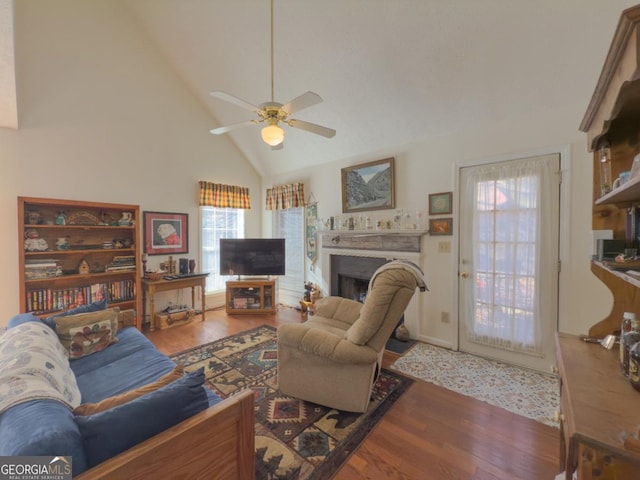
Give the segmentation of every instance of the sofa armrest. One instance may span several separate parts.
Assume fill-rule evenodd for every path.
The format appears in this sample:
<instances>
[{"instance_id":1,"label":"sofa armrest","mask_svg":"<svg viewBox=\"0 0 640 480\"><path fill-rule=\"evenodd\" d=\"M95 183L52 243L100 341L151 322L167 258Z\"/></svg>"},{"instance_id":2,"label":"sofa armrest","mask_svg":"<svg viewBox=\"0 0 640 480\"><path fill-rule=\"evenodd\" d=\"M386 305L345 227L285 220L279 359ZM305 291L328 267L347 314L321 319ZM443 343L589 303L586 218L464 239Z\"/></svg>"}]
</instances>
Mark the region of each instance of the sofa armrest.
<instances>
[{"instance_id":1,"label":"sofa armrest","mask_svg":"<svg viewBox=\"0 0 640 480\"><path fill-rule=\"evenodd\" d=\"M177 425L90 469L77 476L73 480L96 480L166 478L215 479L255 479L254 446L255 442L254 423L254 393L250 390L245 390L191 417Z\"/></svg>"},{"instance_id":2,"label":"sofa armrest","mask_svg":"<svg viewBox=\"0 0 640 480\"><path fill-rule=\"evenodd\" d=\"M283 324L278 327L278 345L288 346L302 351L340 363L357 364L371 364L377 361L377 352L370 347L357 345L331 332L309 326L304 324Z\"/></svg>"}]
</instances>

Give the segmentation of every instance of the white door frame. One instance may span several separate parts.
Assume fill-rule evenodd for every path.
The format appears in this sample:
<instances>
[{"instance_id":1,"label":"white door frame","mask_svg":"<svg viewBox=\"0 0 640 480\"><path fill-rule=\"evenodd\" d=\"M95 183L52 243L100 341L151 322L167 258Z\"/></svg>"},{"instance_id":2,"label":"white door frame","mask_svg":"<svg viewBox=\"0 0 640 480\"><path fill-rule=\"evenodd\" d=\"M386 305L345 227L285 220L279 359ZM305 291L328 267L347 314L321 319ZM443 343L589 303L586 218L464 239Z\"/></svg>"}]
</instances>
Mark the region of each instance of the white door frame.
<instances>
[{"instance_id":1,"label":"white door frame","mask_svg":"<svg viewBox=\"0 0 640 480\"><path fill-rule=\"evenodd\" d=\"M459 219L460 172L462 168L551 154L559 154L561 175L560 196L559 255L562 268L559 273L558 298L567 288L569 265L569 244L570 180L570 158L571 147L568 143L564 145L544 147L527 151L512 153L491 157L458 162L454 164L454 188L453 217ZM458 273L460 252L459 247L459 222L454 222L454 255L452 255L452 266L453 290L451 311L454 312L452 324L452 350L459 351L459 332L460 324L458 302L459 304L459 282ZM562 302L558 301L558 320L563 316L563 307Z\"/></svg>"}]
</instances>

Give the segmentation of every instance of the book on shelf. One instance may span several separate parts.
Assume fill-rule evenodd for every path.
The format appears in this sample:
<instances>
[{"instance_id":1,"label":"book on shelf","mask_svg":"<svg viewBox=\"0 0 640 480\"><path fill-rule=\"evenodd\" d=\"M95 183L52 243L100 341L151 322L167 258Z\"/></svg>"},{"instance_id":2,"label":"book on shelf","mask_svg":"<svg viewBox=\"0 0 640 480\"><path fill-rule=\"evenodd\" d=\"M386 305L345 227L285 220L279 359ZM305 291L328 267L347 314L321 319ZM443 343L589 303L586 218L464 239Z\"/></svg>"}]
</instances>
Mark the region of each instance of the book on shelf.
<instances>
[{"instance_id":1,"label":"book on shelf","mask_svg":"<svg viewBox=\"0 0 640 480\"><path fill-rule=\"evenodd\" d=\"M110 272L116 271L120 271L135 270L136 266L135 260L135 256L131 255L127 255L125 256L115 256L110 263L105 266L105 271Z\"/></svg>"},{"instance_id":2,"label":"book on shelf","mask_svg":"<svg viewBox=\"0 0 640 480\"><path fill-rule=\"evenodd\" d=\"M25 261L25 278L28 280L54 277L63 275L62 268L55 259L30 259Z\"/></svg>"},{"instance_id":3,"label":"book on shelf","mask_svg":"<svg viewBox=\"0 0 640 480\"><path fill-rule=\"evenodd\" d=\"M57 289L45 288L32 290L27 294L26 303L26 311L37 314L50 313L67 309L72 305L90 304L95 302L106 296L109 303L130 301L134 299L136 295L136 289L135 280L124 280L102 283L97 283L80 287Z\"/></svg>"},{"instance_id":4,"label":"book on shelf","mask_svg":"<svg viewBox=\"0 0 640 480\"><path fill-rule=\"evenodd\" d=\"M135 270L135 265L114 265L110 264L105 267L105 271L109 272L118 271L126 271Z\"/></svg>"}]
</instances>

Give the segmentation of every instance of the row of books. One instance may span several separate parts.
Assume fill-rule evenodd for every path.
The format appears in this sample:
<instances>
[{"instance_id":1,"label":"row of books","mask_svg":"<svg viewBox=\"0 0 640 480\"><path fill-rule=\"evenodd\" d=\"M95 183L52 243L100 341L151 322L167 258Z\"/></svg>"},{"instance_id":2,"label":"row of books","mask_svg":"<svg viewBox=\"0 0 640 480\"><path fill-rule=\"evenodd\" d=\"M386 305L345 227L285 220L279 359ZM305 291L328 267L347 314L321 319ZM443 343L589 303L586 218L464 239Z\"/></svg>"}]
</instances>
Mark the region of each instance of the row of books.
<instances>
[{"instance_id":1,"label":"row of books","mask_svg":"<svg viewBox=\"0 0 640 480\"><path fill-rule=\"evenodd\" d=\"M122 271L135 270L136 266L135 261L135 256L131 255L124 256L115 256L111 263L107 264L104 271Z\"/></svg>"},{"instance_id":2,"label":"row of books","mask_svg":"<svg viewBox=\"0 0 640 480\"><path fill-rule=\"evenodd\" d=\"M79 305L92 303L101 300L106 294L109 303L126 301L135 299L136 293L136 289L135 280L123 280L104 283L98 283L82 287L78 287L63 289L52 289L48 288L33 290L29 292L26 299L27 303L26 308L27 312L36 313L38 314L68 309L70 305Z\"/></svg>"},{"instance_id":3,"label":"row of books","mask_svg":"<svg viewBox=\"0 0 640 480\"><path fill-rule=\"evenodd\" d=\"M54 259L30 259L25 261L25 278L28 280L32 279L49 278L63 275L62 266Z\"/></svg>"}]
</instances>

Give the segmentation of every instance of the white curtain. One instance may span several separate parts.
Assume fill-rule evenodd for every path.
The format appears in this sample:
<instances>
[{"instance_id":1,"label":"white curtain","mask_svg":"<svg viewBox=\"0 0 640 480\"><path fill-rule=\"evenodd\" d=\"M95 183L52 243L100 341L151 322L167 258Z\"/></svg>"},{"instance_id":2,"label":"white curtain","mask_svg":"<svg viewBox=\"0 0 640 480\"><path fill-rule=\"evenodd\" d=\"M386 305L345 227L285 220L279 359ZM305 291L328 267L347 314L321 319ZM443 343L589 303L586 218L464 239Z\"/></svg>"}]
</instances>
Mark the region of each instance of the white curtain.
<instances>
[{"instance_id":1,"label":"white curtain","mask_svg":"<svg viewBox=\"0 0 640 480\"><path fill-rule=\"evenodd\" d=\"M472 273L464 301L467 337L469 341L500 348L539 356L543 354L543 337L540 316L550 314L541 303L540 289L558 273L549 260L552 228L548 219L552 218L551 209L557 208L546 193L557 187L552 178L558 172L549 156L516 160L471 168L461 177L466 194L466 204L459 206L467 212L472 212L471 221L460 225L460 235L473 241L460 242L467 251L461 251L461 257L467 264L466 269Z\"/></svg>"}]
</instances>

